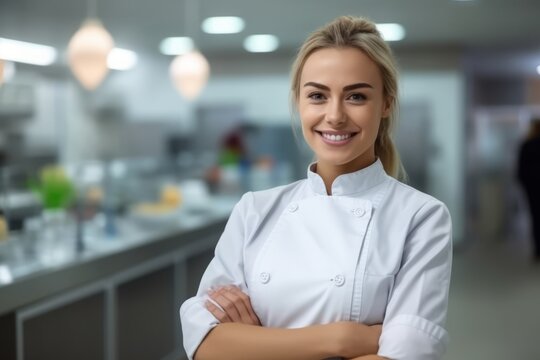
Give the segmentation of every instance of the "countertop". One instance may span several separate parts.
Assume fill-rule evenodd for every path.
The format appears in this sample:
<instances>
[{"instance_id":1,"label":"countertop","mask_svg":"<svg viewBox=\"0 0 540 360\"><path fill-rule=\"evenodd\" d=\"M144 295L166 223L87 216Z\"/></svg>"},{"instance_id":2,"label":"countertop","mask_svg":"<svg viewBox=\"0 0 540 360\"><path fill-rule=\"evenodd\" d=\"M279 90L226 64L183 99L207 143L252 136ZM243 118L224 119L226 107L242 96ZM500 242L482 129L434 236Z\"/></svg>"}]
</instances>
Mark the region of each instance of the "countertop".
<instances>
[{"instance_id":1,"label":"countertop","mask_svg":"<svg viewBox=\"0 0 540 360\"><path fill-rule=\"evenodd\" d=\"M217 197L211 199L206 209L181 209L173 216L151 219L137 219L130 217L116 219L116 236L105 236L101 233L85 228L84 245L83 249L76 249L74 238L65 238L65 245L57 246L56 252L48 253L43 249L42 239L38 237L31 243L21 241L15 237L0 245L0 315L9 312L38 300L111 275L131 266L165 254L178 253L178 249L183 249L187 252L212 246L223 229L227 219L238 197Z\"/></svg>"}]
</instances>

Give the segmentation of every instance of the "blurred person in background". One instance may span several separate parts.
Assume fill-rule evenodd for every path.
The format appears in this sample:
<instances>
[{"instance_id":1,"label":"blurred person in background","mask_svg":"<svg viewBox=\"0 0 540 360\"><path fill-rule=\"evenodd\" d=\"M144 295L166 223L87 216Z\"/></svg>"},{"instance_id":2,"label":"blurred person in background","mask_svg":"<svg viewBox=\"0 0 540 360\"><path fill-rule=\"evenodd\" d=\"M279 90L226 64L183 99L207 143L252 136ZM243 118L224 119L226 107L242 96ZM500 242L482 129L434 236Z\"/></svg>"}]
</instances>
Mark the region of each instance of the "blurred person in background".
<instances>
[{"instance_id":1,"label":"blurred person in background","mask_svg":"<svg viewBox=\"0 0 540 360\"><path fill-rule=\"evenodd\" d=\"M398 100L397 72L392 53L373 23L363 18L341 17L311 34L303 45L292 68L292 102L299 115L304 138L316 156L317 161L309 166L306 179L267 190L246 193L234 208L216 248L214 257L203 276L197 295L185 301L180 310L185 349L190 359L250 359L289 360L340 358L360 360L441 360L448 338L444 325L446 317L451 268L452 248L451 223L449 212L443 203L398 181L402 167L391 136Z\"/></svg>"},{"instance_id":2,"label":"blurred person in background","mask_svg":"<svg viewBox=\"0 0 540 360\"><path fill-rule=\"evenodd\" d=\"M530 211L532 227L534 259L535 263L540 263L540 118L536 118L531 121L529 131L525 140L520 147L518 158L518 179L523 188L526 195Z\"/></svg>"}]
</instances>

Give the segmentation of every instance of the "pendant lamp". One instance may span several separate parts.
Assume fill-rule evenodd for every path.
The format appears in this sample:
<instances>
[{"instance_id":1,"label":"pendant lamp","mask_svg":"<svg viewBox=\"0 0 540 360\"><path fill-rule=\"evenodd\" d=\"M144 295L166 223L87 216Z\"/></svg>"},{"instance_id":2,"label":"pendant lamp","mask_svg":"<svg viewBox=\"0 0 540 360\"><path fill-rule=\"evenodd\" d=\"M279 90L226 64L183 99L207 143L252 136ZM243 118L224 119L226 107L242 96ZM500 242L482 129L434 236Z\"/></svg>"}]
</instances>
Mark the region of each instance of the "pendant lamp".
<instances>
[{"instance_id":1,"label":"pendant lamp","mask_svg":"<svg viewBox=\"0 0 540 360\"><path fill-rule=\"evenodd\" d=\"M99 20L95 19L89 19L84 22L79 30L74 34L69 43L68 48L68 58L70 67L74 75L86 90L94 90L103 81L109 70L107 63L107 58L110 52L114 47L114 42L112 37L103 26Z\"/></svg>"},{"instance_id":2,"label":"pendant lamp","mask_svg":"<svg viewBox=\"0 0 540 360\"><path fill-rule=\"evenodd\" d=\"M210 67L208 62L202 53L196 49L184 54L178 55L171 63L169 70L173 83L178 92L187 99L191 101L195 100L200 94L204 88L208 80L210 72ZM198 21L197 10L193 0L186 0L185 19L186 27L194 39L196 31L196 22ZM191 26L186 25L191 22ZM189 4L191 7L187 8Z\"/></svg>"},{"instance_id":3,"label":"pendant lamp","mask_svg":"<svg viewBox=\"0 0 540 360\"><path fill-rule=\"evenodd\" d=\"M210 71L209 63L203 55L198 50L193 50L188 53L176 57L172 62L170 68L170 74L177 90L185 97L189 100L193 100L197 98L205 86L208 80Z\"/></svg>"}]
</instances>

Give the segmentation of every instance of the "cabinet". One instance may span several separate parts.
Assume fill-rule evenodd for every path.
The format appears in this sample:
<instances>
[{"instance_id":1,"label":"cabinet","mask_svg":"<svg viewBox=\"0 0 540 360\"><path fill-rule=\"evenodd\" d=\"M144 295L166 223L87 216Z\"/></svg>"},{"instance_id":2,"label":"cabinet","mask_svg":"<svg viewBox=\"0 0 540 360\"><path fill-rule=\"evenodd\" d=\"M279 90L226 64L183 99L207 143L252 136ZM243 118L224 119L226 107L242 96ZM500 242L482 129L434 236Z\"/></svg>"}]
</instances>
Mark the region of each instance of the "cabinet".
<instances>
[{"instance_id":1,"label":"cabinet","mask_svg":"<svg viewBox=\"0 0 540 360\"><path fill-rule=\"evenodd\" d=\"M22 341L24 360L59 359L99 360L104 358L105 344L103 334L105 326L105 319L103 315L105 310L105 295L102 291L74 301L65 305L29 317L23 320L21 324Z\"/></svg>"},{"instance_id":2,"label":"cabinet","mask_svg":"<svg viewBox=\"0 0 540 360\"><path fill-rule=\"evenodd\" d=\"M67 278L86 278L93 272L106 271L106 276L98 276L92 281L76 285L50 296L44 296L11 312L0 315L0 335L1 339L0 358L4 360L73 360L175 360L186 359L182 344L181 326L179 320L179 307L185 299L195 294L201 277L212 256L224 222L201 231L185 235L180 239L172 237L140 248L128 250L104 262L84 264L56 276L53 280L67 283ZM28 284L26 291L30 291L36 284Z\"/></svg>"},{"instance_id":3,"label":"cabinet","mask_svg":"<svg viewBox=\"0 0 540 360\"><path fill-rule=\"evenodd\" d=\"M121 360L140 359L161 359L174 350L175 346L175 327L178 320L174 305L174 269L171 265L167 267L119 285L116 290L116 304L117 312L116 316L117 346L117 359Z\"/></svg>"}]
</instances>

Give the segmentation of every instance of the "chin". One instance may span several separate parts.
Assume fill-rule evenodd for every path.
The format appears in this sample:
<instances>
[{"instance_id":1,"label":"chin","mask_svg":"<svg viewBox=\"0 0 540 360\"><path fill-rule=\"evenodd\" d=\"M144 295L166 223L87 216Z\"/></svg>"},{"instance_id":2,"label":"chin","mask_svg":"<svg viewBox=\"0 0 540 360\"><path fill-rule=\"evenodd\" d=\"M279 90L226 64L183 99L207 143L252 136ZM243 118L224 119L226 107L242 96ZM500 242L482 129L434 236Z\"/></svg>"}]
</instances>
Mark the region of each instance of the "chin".
<instances>
[{"instance_id":1,"label":"chin","mask_svg":"<svg viewBox=\"0 0 540 360\"><path fill-rule=\"evenodd\" d=\"M369 150L364 153L360 154L348 154L340 153L330 154L327 152L316 154L317 161L325 164L330 166L343 167L345 166L352 169L359 169L369 165L373 163L376 158L374 154L373 155L369 154Z\"/></svg>"},{"instance_id":2,"label":"chin","mask_svg":"<svg viewBox=\"0 0 540 360\"><path fill-rule=\"evenodd\" d=\"M342 166L346 165L351 164L353 163L355 159L353 158L334 157L330 156L331 157L325 156L317 156L317 161L323 163L327 165L336 166Z\"/></svg>"}]
</instances>

